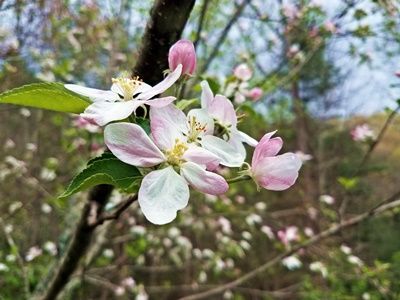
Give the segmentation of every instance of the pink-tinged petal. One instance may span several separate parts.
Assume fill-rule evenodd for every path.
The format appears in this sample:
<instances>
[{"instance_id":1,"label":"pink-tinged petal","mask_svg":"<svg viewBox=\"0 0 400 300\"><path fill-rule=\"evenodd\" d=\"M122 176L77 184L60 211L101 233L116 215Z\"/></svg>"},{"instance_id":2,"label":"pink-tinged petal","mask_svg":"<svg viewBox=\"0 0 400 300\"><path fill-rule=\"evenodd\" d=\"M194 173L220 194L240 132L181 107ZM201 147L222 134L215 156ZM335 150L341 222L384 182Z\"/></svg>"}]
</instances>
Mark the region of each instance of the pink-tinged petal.
<instances>
[{"instance_id":1,"label":"pink-tinged petal","mask_svg":"<svg viewBox=\"0 0 400 300\"><path fill-rule=\"evenodd\" d=\"M162 93L172 86L179 78L182 72L182 65L178 65L178 67L172 72L162 81L150 89L144 92L137 96L138 101L139 100L147 100L157 95Z\"/></svg>"},{"instance_id":2,"label":"pink-tinged petal","mask_svg":"<svg viewBox=\"0 0 400 300\"><path fill-rule=\"evenodd\" d=\"M170 48L168 58L169 66L170 70L174 70L181 63L183 67L182 74L187 74L191 75L194 73L196 66L196 55L194 46L192 42L188 40L179 40Z\"/></svg>"},{"instance_id":3,"label":"pink-tinged petal","mask_svg":"<svg viewBox=\"0 0 400 300\"><path fill-rule=\"evenodd\" d=\"M117 94L109 90L102 90L91 88L81 86L73 84L65 84L64 87L69 90L73 92L90 98L93 102L102 101L112 101L119 100L119 98Z\"/></svg>"},{"instance_id":4,"label":"pink-tinged petal","mask_svg":"<svg viewBox=\"0 0 400 300\"><path fill-rule=\"evenodd\" d=\"M205 167L206 168L210 170L214 170L219 164L220 162L220 158L216 155L209 151L201 147L197 146L193 144L190 144L188 150L185 151L182 158L187 161L190 161Z\"/></svg>"},{"instance_id":5,"label":"pink-tinged petal","mask_svg":"<svg viewBox=\"0 0 400 300\"><path fill-rule=\"evenodd\" d=\"M277 153L281 150L283 143L282 139L280 137L272 138L271 138L276 132L277 131L273 131L264 135L263 137L255 148L253 155L252 161L252 165L255 166L258 162L259 161L265 157L271 157L277 155Z\"/></svg>"},{"instance_id":6,"label":"pink-tinged petal","mask_svg":"<svg viewBox=\"0 0 400 300\"><path fill-rule=\"evenodd\" d=\"M219 122L224 125L231 125L236 128L237 122L237 118L236 113L234 107L232 103L229 99L224 96L220 95L216 95L213 101L209 104L208 109L208 113L215 119Z\"/></svg>"},{"instance_id":7,"label":"pink-tinged petal","mask_svg":"<svg viewBox=\"0 0 400 300\"><path fill-rule=\"evenodd\" d=\"M148 100L144 103L152 107L161 108L166 106L170 104L177 99L175 98L177 97L167 96L169 97L156 98Z\"/></svg>"},{"instance_id":8,"label":"pink-tinged petal","mask_svg":"<svg viewBox=\"0 0 400 300\"><path fill-rule=\"evenodd\" d=\"M168 167L160 170L153 171L144 177L138 194L138 201L142 211L146 218L146 219L155 224L160 225L166 224L172 221L176 218L177 212L187 206L189 198L189 189L187 183L180 175L176 173L172 167Z\"/></svg>"},{"instance_id":9,"label":"pink-tinged petal","mask_svg":"<svg viewBox=\"0 0 400 300\"><path fill-rule=\"evenodd\" d=\"M176 139L183 141L187 140L183 134L187 134L187 130L186 117L183 112L171 104L166 106L162 108L156 108L154 107L150 109L150 124L151 128L152 136L157 146L163 150L167 150L172 149L175 144Z\"/></svg>"},{"instance_id":10,"label":"pink-tinged petal","mask_svg":"<svg viewBox=\"0 0 400 300\"><path fill-rule=\"evenodd\" d=\"M281 191L286 189L292 186L295 182L298 176L298 173L301 166L301 161L296 154L292 153L285 153L285 154L272 157L265 157L259 161L256 167L252 166L253 177L259 185L266 189L270 190Z\"/></svg>"},{"instance_id":11,"label":"pink-tinged petal","mask_svg":"<svg viewBox=\"0 0 400 300\"><path fill-rule=\"evenodd\" d=\"M201 143L202 146L220 158L221 161L220 164L230 167L240 167L244 162L245 157L240 153L238 153L236 149L231 145L227 142L218 137L207 135L202 138Z\"/></svg>"},{"instance_id":12,"label":"pink-tinged petal","mask_svg":"<svg viewBox=\"0 0 400 300\"><path fill-rule=\"evenodd\" d=\"M242 141L253 147L256 147L258 143L258 141L253 138L245 133L241 131L238 131L238 133L240 136Z\"/></svg>"},{"instance_id":13,"label":"pink-tinged petal","mask_svg":"<svg viewBox=\"0 0 400 300\"><path fill-rule=\"evenodd\" d=\"M201 82L202 91L201 96L201 106L203 109L207 109L210 104L214 99L214 96L212 91L207 81L205 81L205 80Z\"/></svg>"},{"instance_id":14,"label":"pink-tinged petal","mask_svg":"<svg viewBox=\"0 0 400 300\"><path fill-rule=\"evenodd\" d=\"M205 109L193 109L188 112L187 118L189 123L190 124L193 119L193 117L196 122L198 122L200 127L204 127L204 131L199 134L199 136L208 135L212 135L214 131L214 121L208 114Z\"/></svg>"},{"instance_id":15,"label":"pink-tinged petal","mask_svg":"<svg viewBox=\"0 0 400 300\"><path fill-rule=\"evenodd\" d=\"M107 146L116 157L125 163L140 167L150 167L155 166L165 161L165 158L163 154L151 140L144 130L139 125L130 123L114 123L106 126L104 133L104 139Z\"/></svg>"},{"instance_id":16,"label":"pink-tinged petal","mask_svg":"<svg viewBox=\"0 0 400 300\"><path fill-rule=\"evenodd\" d=\"M199 191L203 193L214 195L218 195L223 194L227 191L229 187L225 179L221 176L215 173L207 171L198 165L191 162L187 162L182 165L181 170L181 174L192 187Z\"/></svg>"},{"instance_id":17,"label":"pink-tinged petal","mask_svg":"<svg viewBox=\"0 0 400 300\"><path fill-rule=\"evenodd\" d=\"M100 102L95 102L86 108L84 112L80 115L86 119L95 122L98 126L103 126L110 122L115 121L122 120L130 116L136 108L136 105L134 101L113 102L109 102L99 101Z\"/></svg>"},{"instance_id":18,"label":"pink-tinged petal","mask_svg":"<svg viewBox=\"0 0 400 300\"><path fill-rule=\"evenodd\" d=\"M240 135L238 130L235 129L231 130L231 131L229 140L227 141L235 150L235 151L243 157L243 160L245 160L246 156L246 149L244 145L243 144L241 135Z\"/></svg>"}]
</instances>

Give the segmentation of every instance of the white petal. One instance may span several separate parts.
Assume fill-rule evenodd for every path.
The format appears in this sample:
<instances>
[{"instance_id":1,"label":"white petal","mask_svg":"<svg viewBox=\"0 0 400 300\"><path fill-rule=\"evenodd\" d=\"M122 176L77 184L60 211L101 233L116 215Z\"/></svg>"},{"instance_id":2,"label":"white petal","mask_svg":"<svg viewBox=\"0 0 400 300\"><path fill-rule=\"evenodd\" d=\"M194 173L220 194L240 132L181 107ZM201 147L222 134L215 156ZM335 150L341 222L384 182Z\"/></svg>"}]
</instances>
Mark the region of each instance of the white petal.
<instances>
[{"instance_id":1,"label":"white petal","mask_svg":"<svg viewBox=\"0 0 400 300\"><path fill-rule=\"evenodd\" d=\"M95 102L86 108L84 112L80 115L85 118L93 121L100 126L103 126L113 121L122 120L130 116L136 108L136 103L132 100L133 101L113 102Z\"/></svg>"},{"instance_id":2,"label":"white petal","mask_svg":"<svg viewBox=\"0 0 400 300\"><path fill-rule=\"evenodd\" d=\"M221 164L230 167L239 167L243 164L245 157L240 153L231 145L227 142L217 137L209 135L205 135L202 139L201 143L203 147L218 156L221 160Z\"/></svg>"},{"instance_id":3,"label":"white petal","mask_svg":"<svg viewBox=\"0 0 400 300\"><path fill-rule=\"evenodd\" d=\"M224 96L220 95L216 95L214 99L209 105L207 110L210 115L211 116L219 122L224 125L232 125L232 127L236 128L237 123L237 119L236 112L232 103L229 99Z\"/></svg>"},{"instance_id":4,"label":"white petal","mask_svg":"<svg viewBox=\"0 0 400 300\"><path fill-rule=\"evenodd\" d=\"M122 161L129 164L140 167L151 167L159 164L165 161L165 158L163 154L154 144L143 129L136 124L128 123L115 123L106 126L104 133L104 139L107 146L114 155Z\"/></svg>"},{"instance_id":5,"label":"white petal","mask_svg":"<svg viewBox=\"0 0 400 300\"><path fill-rule=\"evenodd\" d=\"M170 104L175 100L176 100L176 97L169 96L169 97L156 98L144 101L146 102L144 103L152 107L158 107L156 108L164 107Z\"/></svg>"},{"instance_id":6,"label":"white petal","mask_svg":"<svg viewBox=\"0 0 400 300\"><path fill-rule=\"evenodd\" d=\"M92 101L96 102L97 101L114 101L120 99L117 94L109 90L102 90L91 88L81 86L73 84L65 84L64 87L71 91L84 96L89 97Z\"/></svg>"},{"instance_id":7,"label":"white petal","mask_svg":"<svg viewBox=\"0 0 400 300\"><path fill-rule=\"evenodd\" d=\"M201 96L201 106L203 109L207 109L210 103L213 101L214 97L213 93L211 90L209 85L207 81L205 81L205 80L201 82L202 91Z\"/></svg>"},{"instance_id":8,"label":"white petal","mask_svg":"<svg viewBox=\"0 0 400 300\"><path fill-rule=\"evenodd\" d=\"M182 141L186 141L184 134L187 134L187 130L186 117L183 112L171 104L162 108L151 107L150 112L150 121L152 136L155 142L160 148L164 150L168 150L172 148L175 144L176 138Z\"/></svg>"},{"instance_id":9,"label":"white petal","mask_svg":"<svg viewBox=\"0 0 400 300\"><path fill-rule=\"evenodd\" d=\"M238 131L238 132L240 136L242 141L253 147L257 146L258 142L258 141L253 138L245 133L241 131Z\"/></svg>"},{"instance_id":10,"label":"white petal","mask_svg":"<svg viewBox=\"0 0 400 300\"><path fill-rule=\"evenodd\" d=\"M179 78L181 74L182 70L182 65L178 65L178 67L172 72L162 81L150 89L144 92L137 96L137 99L142 100L147 100L157 95L162 93L172 86Z\"/></svg>"},{"instance_id":11,"label":"white petal","mask_svg":"<svg viewBox=\"0 0 400 300\"><path fill-rule=\"evenodd\" d=\"M155 171L153 171L144 177L139 190L138 201L142 211L147 219L152 223L160 225L168 223L175 219L177 214L177 211L187 206L189 198L189 189L185 180L174 171L172 167L167 167L167 168Z\"/></svg>"},{"instance_id":12,"label":"white petal","mask_svg":"<svg viewBox=\"0 0 400 300\"><path fill-rule=\"evenodd\" d=\"M188 182L194 188L199 191L203 193L214 195L219 195L225 193L229 187L225 179L221 176L215 173L209 172L202 168L198 165L192 162L187 162L182 165L181 170L181 174Z\"/></svg>"},{"instance_id":13,"label":"white petal","mask_svg":"<svg viewBox=\"0 0 400 300\"><path fill-rule=\"evenodd\" d=\"M214 131L214 122L212 118L208 114L206 110L204 109L193 109L189 111L187 117L189 123L192 119L194 117L196 121L200 123L200 126L204 126L204 132L203 132L198 136L208 135L212 135Z\"/></svg>"},{"instance_id":14,"label":"white petal","mask_svg":"<svg viewBox=\"0 0 400 300\"><path fill-rule=\"evenodd\" d=\"M229 144L233 146L237 153L239 153L243 158L244 161L246 157L246 149L244 145L243 146L242 138L240 135L238 130L234 129L233 129L230 134L230 138L228 142Z\"/></svg>"}]
</instances>

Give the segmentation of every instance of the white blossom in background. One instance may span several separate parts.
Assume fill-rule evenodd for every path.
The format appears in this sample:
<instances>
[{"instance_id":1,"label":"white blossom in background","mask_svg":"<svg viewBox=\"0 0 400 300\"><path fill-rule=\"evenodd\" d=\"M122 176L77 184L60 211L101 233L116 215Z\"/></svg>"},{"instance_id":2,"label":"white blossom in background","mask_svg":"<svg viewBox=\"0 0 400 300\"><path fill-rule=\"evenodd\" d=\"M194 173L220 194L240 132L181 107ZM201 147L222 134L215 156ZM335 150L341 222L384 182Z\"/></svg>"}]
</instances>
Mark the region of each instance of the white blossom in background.
<instances>
[{"instance_id":1,"label":"white blossom in background","mask_svg":"<svg viewBox=\"0 0 400 300\"><path fill-rule=\"evenodd\" d=\"M326 267L322 262L318 261L314 262L309 265L310 270L314 272L319 272L325 278L327 277L328 273L328 271Z\"/></svg>"},{"instance_id":2,"label":"white blossom in background","mask_svg":"<svg viewBox=\"0 0 400 300\"><path fill-rule=\"evenodd\" d=\"M7 272L9 269L7 265L3 263L0 263L0 272Z\"/></svg>"},{"instance_id":3,"label":"white blossom in background","mask_svg":"<svg viewBox=\"0 0 400 300\"><path fill-rule=\"evenodd\" d=\"M288 256L282 260L282 263L287 269L292 270L300 268L302 266L302 262L295 256Z\"/></svg>"},{"instance_id":4,"label":"white blossom in background","mask_svg":"<svg viewBox=\"0 0 400 300\"><path fill-rule=\"evenodd\" d=\"M329 195L321 195L319 198L320 201L328 205L333 205L335 202L335 198Z\"/></svg>"},{"instance_id":5,"label":"white blossom in background","mask_svg":"<svg viewBox=\"0 0 400 300\"><path fill-rule=\"evenodd\" d=\"M29 262L40 256L43 252L42 249L37 246L34 246L30 248L29 249L25 256L25 260L28 262Z\"/></svg>"},{"instance_id":6,"label":"white blossom in background","mask_svg":"<svg viewBox=\"0 0 400 300\"><path fill-rule=\"evenodd\" d=\"M116 296L120 296L124 295L126 291L125 292L125 288L121 286L117 286L114 290L114 292Z\"/></svg>"},{"instance_id":7,"label":"white blossom in background","mask_svg":"<svg viewBox=\"0 0 400 300\"><path fill-rule=\"evenodd\" d=\"M48 214L52 212L52 208L49 204L45 203L44 202L41 206L41 211L46 214Z\"/></svg>"},{"instance_id":8,"label":"white blossom in background","mask_svg":"<svg viewBox=\"0 0 400 300\"><path fill-rule=\"evenodd\" d=\"M55 243L51 241L48 241L44 244L43 249L45 250L51 255L53 256L57 255L58 249L57 251L57 247Z\"/></svg>"},{"instance_id":9,"label":"white blossom in background","mask_svg":"<svg viewBox=\"0 0 400 300\"><path fill-rule=\"evenodd\" d=\"M132 277L128 277L124 279L123 279L121 283L122 286L126 287L131 289L135 287L136 283L134 279Z\"/></svg>"},{"instance_id":10,"label":"white blossom in background","mask_svg":"<svg viewBox=\"0 0 400 300\"><path fill-rule=\"evenodd\" d=\"M364 264L362 260L358 257L354 255L349 255L348 258L348 262L352 264L356 265L360 267Z\"/></svg>"},{"instance_id":11,"label":"white blossom in background","mask_svg":"<svg viewBox=\"0 0 400 300\"><path fill-rule=\"evenodd\" d=\"M253 213L249 215L245 218L246 222L249 226L254 226L254 225L262 223L262 219L260 215Z\"/></svg>"},{"instance_id":12,"label":"white blossom in background","mask_svg":"<svg viewBox=\"0 0 400 300\"><path fill-rule=\"evenodd\" d=\"M340 249L344 254L349 255L350 255L352 251L351 248L345 245L341 245L340 248Z\"/></svg>"},{"instance_id":13,"label":"white blossom in background","mask_svg":"<svg viewBox=\"0 0 400 300\"><path fill-rule=\"evenodd\" d=\"M265 225L261 227L261 231L265 234L266 234L268 238L272 240L273 239L275 239L275 236L272 230L269 226L268 226Z\"/></svg>"},{"instance_id":14,"label":"white blossom in background","mask_svg":"<svg viewBox=\"0 0 400 300\"><path fill-rule=\"evenodd\" d=\"M105 249L103 252L103 256L107 258L113 258L114 256L114 251L111 249Z\"/></svg>"}]
</instances>

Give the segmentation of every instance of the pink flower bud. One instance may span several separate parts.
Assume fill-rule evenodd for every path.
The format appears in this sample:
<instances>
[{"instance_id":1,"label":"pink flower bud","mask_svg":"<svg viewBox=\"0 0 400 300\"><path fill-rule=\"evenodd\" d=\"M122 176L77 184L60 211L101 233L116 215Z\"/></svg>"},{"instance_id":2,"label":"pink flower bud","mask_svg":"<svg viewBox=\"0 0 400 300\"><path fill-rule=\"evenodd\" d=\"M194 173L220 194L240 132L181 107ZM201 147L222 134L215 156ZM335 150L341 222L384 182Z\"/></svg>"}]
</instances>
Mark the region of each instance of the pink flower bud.
<instances>
[{"instance_id":1,"label":"pink flower bud","mask_svg":"<svg viewBox=\"0 0 400 300\"><path fill-rule=\"evenodd\" d=\"M249 97L254 101L258 101L261 97L263 93L263 90L262 89L258 87L256 87L252 88L249 92Z\"/></svg>"},{"instance_id":2,"label":"pink flower bud","mask_svg":"<svg viewBox=\"0 0 400 300\"><path fill-rule=\"evenodd\" d=\"M182 64L183 68L182 70L182 74L187 74L192 75L196 68L196 54L194 46L192 42L188 40L179 40L170 48L168 57L169 67L171 71L175 70L178 65Z\"/></svg>"},{"instance_id":3,"label":"pink flower bud","mask_svg":"<svg viewBox=\"0 0 400 300\"><path fill-rule=\"evenodd\" d=\"M395 76L399 77L400 79L400 70L395 72Z\"/></svg>"},{"instance_id":4,"label":"pink flower bud","mask_svg":"<svg viewBox=\"0 0 400 300\"><path fill-rule=\"evenodd\" d=\"M252 76L252 71L248 66L248 65L244 63L235 67L234 72L234 76L240 80L244 81L248 81Z\"/></svg>"}]
</instances>

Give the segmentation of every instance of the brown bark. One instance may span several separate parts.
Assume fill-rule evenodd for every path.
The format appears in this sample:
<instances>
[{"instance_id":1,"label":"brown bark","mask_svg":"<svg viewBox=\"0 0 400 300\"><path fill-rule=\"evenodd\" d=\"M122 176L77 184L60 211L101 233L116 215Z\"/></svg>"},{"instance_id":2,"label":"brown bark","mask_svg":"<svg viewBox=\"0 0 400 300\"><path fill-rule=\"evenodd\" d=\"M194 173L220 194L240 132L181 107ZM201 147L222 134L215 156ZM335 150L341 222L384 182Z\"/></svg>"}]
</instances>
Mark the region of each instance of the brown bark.
<instances>
[{"instance_id":1,"label":"brown bark","mask_svg":"<svg viewBox=\"0 0 400 300\"><path fill-rule=\"evenodd\" d=\"M137 62L132 71L133 75L138 76L147 83L153 85L162 80L163 76L162 71L168 69L168 52L170 47L179 39L188 19L195 2L195 0L156 0L154 5L150 13L150 19L147 24L142 40L141 48L140 48Z\"/></svg>"}]
</instances>

